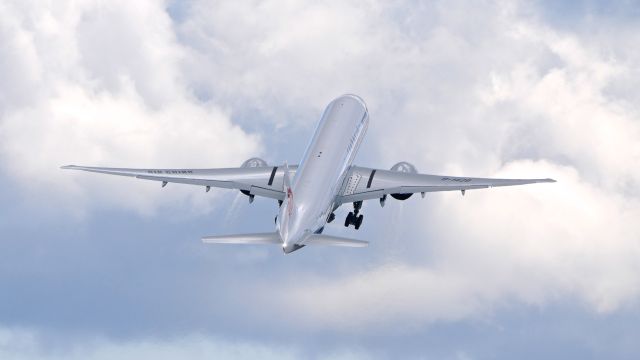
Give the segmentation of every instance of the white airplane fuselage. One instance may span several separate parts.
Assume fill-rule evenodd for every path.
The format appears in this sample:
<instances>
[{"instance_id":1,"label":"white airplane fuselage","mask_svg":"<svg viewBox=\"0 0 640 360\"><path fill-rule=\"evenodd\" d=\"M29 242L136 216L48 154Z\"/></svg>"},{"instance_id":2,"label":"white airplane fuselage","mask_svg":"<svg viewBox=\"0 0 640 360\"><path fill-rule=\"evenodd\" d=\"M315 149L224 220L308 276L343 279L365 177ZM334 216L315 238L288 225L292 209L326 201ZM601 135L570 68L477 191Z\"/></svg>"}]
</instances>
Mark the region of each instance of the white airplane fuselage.
<instances>
[{"instance_id":1,"label":"white airplane fuselage","mask_svg":"<svg viewBox=\"0 0 640 360\"><path fill-rule=\"evenodd\" d=\"M362 99L354 95L344 95L332 101L326 108L311 140L291 182L291 188L282 205L276 223L276 227L283 242L283 249L285 253L299 249L312 234L320 232L327 222L329 216L335 209L335 200L344 183L347 171L351 165L364 137L369 121L368 109Z\"/></svg>"}]
</instances>

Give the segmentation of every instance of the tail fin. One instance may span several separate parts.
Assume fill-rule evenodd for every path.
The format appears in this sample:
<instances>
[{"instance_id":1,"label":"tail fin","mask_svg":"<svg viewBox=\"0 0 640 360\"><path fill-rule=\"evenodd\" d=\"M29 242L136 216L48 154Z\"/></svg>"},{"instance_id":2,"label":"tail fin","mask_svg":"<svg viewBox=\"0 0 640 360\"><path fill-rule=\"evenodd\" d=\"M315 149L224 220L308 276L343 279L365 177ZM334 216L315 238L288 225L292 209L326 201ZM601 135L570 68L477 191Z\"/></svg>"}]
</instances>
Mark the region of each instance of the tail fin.
<instances>
[{"instance_id":1,"label":"tail fin","mask_svg":"<svg viewBox=\"0 0 640 360\"><path fill-rule=\"evenodd\" d=\"M287 226L290 218L295 211L294 201L294 197L290 175L288 164L285 161L284 165L283 184L283 189L286 197L284 205L284 210L283 214L282 223L285 224L284 232L281 231L281 235L286 240Z\"/></svg>"},{"instance_id":2,"label":"tail fin","mask_svg":"<svg viewBox=\"0 0 640 360\"><path fill-rule=\"evenodd\" d=\"M283 178L284 186L284 190L285 194L289 194L289 190L291 187L291 181L289 168L287 162L285 162L284 165L284 174Z\"/></svg>"},{"instance_id":3,"label":"tail fin","mask_svg":"<svg viewBox=\"0 0 640 360\"><path fill-rule=\"evenodd\" d=\"M234 235L210 236L201 238L203 243L216 244L216 243L220 244L275 244L282 245L282 240L277 232L273 232L271 233L240 234Z\"/></svg>"}]
</instances>

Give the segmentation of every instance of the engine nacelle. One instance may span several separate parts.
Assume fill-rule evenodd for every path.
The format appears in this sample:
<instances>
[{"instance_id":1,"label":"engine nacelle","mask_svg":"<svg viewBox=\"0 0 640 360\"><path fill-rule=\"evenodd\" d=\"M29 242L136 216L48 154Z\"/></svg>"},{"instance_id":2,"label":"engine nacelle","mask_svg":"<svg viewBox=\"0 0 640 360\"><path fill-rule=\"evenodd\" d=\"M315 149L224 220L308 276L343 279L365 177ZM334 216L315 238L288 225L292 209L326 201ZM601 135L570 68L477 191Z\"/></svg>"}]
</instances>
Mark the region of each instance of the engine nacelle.
<instances>
[{"instance_id":1,"label":"engine nacelle","mask_svg":"<svg viewBox=\"0 0 640 360\"><path fill-rule=\"evenodd\" d=\"M241 168L246 168L267 167L268 165L266 161L260 158L255 157L247 160L242 163ZM249 198L249 202L252 203L254 198L254 195L250 194L249 191L245 190L240 190L243 194L248 196Z\"/></svg>"},{"instance_id":2,"label":"engine nacelle","mask_svg":"<svg viewBox=\"0 0 640 360\"><path fill-rule=\"evenodd\" d=\"M390 170L392 171L396 171L400 172L418 174L417 170L414 165L407 162L399 162L392 166ZM409 199L413 194L411 193L393 193L395 194L390 194L392 198L403 201Z\"/></svg>"},{"instance_id":3,"label":"engine nacelle","mask_svg":"<svg viewBox=\"0 0 640 360\"><path fill-rule=\"evenodd\" d=\"M249 159L242 163L241 167L244 168L263 167L269 166L265 160L255 157Z\"/></svg>"}]
</instances>

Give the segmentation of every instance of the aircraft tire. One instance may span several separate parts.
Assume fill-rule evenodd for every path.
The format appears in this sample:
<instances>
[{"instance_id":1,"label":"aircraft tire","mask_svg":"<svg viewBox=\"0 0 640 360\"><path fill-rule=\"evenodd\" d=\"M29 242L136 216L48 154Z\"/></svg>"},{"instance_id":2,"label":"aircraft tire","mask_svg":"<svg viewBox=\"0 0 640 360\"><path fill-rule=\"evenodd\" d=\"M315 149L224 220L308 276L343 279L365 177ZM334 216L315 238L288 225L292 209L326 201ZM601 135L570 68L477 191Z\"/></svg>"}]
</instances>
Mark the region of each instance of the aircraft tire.
<instances>
[{"instance_id":1,"label":"aircraft tire","mask_svg":"<svg viewBox=\"0 0 640 360\"><path fill-rule=\"evenodd\" d=\"M349 212L345 220L344 226L347 227L353 223L354 223L354 216L353 212Z\"/></svg>"},{"instance_id":2,"label":"aircraft tire","mask_svg":"<svg viewBox=\"0 0 640 360\"><path fill-rule=\"evenodd\" d=\"M354 219L355 230L356 229L357 231L360 227L363 221L363 215L360 215Z\"/></svg>"}]
</instances>

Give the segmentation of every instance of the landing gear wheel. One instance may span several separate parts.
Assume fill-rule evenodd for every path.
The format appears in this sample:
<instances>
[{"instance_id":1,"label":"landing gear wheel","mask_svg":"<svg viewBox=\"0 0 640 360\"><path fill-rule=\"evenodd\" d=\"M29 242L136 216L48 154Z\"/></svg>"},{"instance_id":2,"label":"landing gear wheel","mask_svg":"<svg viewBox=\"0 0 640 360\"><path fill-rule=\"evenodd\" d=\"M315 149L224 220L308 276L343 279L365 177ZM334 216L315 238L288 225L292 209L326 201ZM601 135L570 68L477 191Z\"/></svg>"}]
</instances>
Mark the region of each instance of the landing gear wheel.
<instances>
[{"instance_id":1,"label":"landing gear wheel","mask_svg":"<svg viewBox=\"0 0 640 360\"><path fill-rule=\"evenodd\" d=\"M353 224L355 219L353 218L355 217L353 213L354 212L349 212L349 213L346 218L345 221L344 225L345 227L349 227L349 225Z\"/></svg>"},{"instance_id":2,"label":"landing gear wheel","mask_svg":"<svg viewBox=\"0 0 640 360\"><path fill-rule=\"evenodd\" d=\"M362 223L363 219L363 215L360 215L354 219L354 225L356 230L358 230L360 227Z\"/></svg>"}]
</instances>

